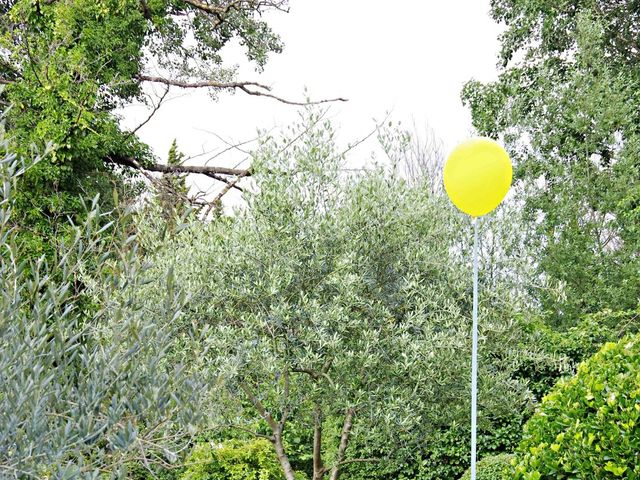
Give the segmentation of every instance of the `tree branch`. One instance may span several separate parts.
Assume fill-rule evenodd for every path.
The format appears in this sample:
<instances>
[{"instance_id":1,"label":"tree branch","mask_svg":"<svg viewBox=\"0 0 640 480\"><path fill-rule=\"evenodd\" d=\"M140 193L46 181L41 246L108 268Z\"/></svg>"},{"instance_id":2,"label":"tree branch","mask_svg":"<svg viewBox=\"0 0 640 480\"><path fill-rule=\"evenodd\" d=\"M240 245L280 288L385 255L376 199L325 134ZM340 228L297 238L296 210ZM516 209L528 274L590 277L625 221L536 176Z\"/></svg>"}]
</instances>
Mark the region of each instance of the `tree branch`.
<instances>
[{"instance_id":1,"label":"tree branch","mask_svg":"<svg viewBox=\"0 0 640 480\"><path fill-rule=\"evenodd\" d=\"M222 197L228 193L232 188L238 188L237 183L245 177L251 175L251 169L250 167L244 171L244 173L240 174L234 179L229 181L229 182L218 194L213 200L210 204L209 208L205 214L205 219L210 212L215 206L220 204Z\"/></svg>"},{"instance_id":2,"label":"tree branch","mask_svg":"<svg viewBox=\"0 0 640 480\"><path fill-rule=\"evenodd\" d=\"M348 408L346 412L339 446L336 458L336 462L331 469L330 480L338 480L340 473L340 466L344 464L345 460L344 459L352 426L353 426L353 418L355 414L355 408Z\"/></svg>"},{"instance_id":3,"label":"tree branch","mask_svg":"<svg viewBox=\"0 0 640 480\"><path fill-rule=\"evenodd\" d=\"M140 0L140 5L143 15L147 20L152 21L152 15L146 0Z\"/></svg>"},{"instance_id":4,"label":"tree branch","mask_svg":"<svg viewBox=\"0 0 640 480\"><path fill-rule=\"evenodd\" d=\"M254 394L250 388L245 383L241 383L240 387L251 402L268 424L274 433L274 435L277 439L281 433L279 429L279 424L275 421L271 415L260 401Z\"/></svg>"},{"instance_id":5,"label":"tree branch","mask_svg":"<svg viewBox=\"0 0 640 480\"><path fill-rule=\"evenodd\" d=\"M227 14L232 9L241 10L245 5L250 9L254 9L258 10L263 7L266 8L274 8L278 10L286 10L282 7L287 3L281 0L271 1L239 0L234 0L223 6L210 4L200 0L182 0L186 3L199 10L216 15L219 18Z\"/></svg>"},{"instance_id":6,"label":"tree branch","mask_svg":"<svg viewBox=\"0 0 640 480\"><path fill-rule=\"evenodd\" d=\"M199 0L182 0L186 3L190 5L199 10L219 16L226 14L231 8L236 6L242 3L241 1L234 1L227 5L223 7L216 5L212 5Z\"/></svg>"},{"instance_id":7,"label":"tree branch","mask_svg":"<svg viewBox=\"0 0 640 480\"><path fill-rule=\"evenodd\" d=\"M141 81L147 82L158 83L187 89L192 88L206 88L229 89L235 89L243 87L252 86L270 91L270 87L253 81L237 82L221 82L210 80L191 82L175 79L168 79L163 77L144 75L138 75L136 78Z\"/></svg>"},{"instance_id":8,"label":"tree branch","mask_svg":"<svg viewBox=\"0 0 640 480\"><path fill-rule=\"evenodd\" d=\"M165 90L158 101L154 104L151 112L145 120L133 129L130 133L132 135L136 133L136 132L150 121L162 105L163 102L169 92L170 87L166 86Z\"/></svg>"},{"instance_id":9,"label":"tree branch","mask_svg":"<svg viewBox=\"0 0 640 480\"><path fill-rule=\"evenodd\" d=\"M331 360L327 360L323 366L321 371L317 371L312 369L302 368L292 368L291 371L297 373L304 373L312 378L317 381L323 378L328 381L330 385L334 385L332 380L327 373L330 368L332 363Z\"/></svg>"},{"instance_id":10,"label":"tree branch","mask_svg":"<svg viewBox=\"0 0 640 480\"><path fill-rule=\"evenodd\" d=\"M303 106L320 104L334 102L345 102L349 100L341 97L314 101L310 100L306 101L292 101L278 96L271 93L271 87L253 81L231 82L220 82L211 80L190 82L182 80L146 75L138 75L136 78L141 81L157 83L188 89L195 88L235 89L240 90L251 96L261 96L273 99L285 104L297 106ZM248 87L254 87L257 89L252 89Z\"/></svg>"},{"instance_id":11,"label":"tree branch","mask_svg":"<svg viewBox=\"0 0 640 480\"><path fill-rule=\"evenodd\" d=\"M163 173L189 173L205 175L220 181L219 175L224 175L241 176L245 177L251 175L250 169L242 169L212 166L176 165L156 164L142 164L133 158L129 157L113 156L109 156L105 159L109 162L141 170ZM231 180L222 180L231 183Z\"/></svg>"},{"instance_id":12,"label":"tree branch","mask_svg":"<svg viewBox=\"0 0 640 480\"><path fill-rule=\"evenodd\" d=\"M262 96L273 99L282 103L295 106L301 106L316 105L325 103L340 102L346 102L349 101L345 98L339 97L331 99L326 99L314 101L310 100L302 102L295 101L291 101L275 95L269 93L251 90L246 87L239 87L239 89L243 91L249 95L256 96Z\"/></svg>"},{"instance_id":13,"label":"tree branch","mask_svg":"<svg viewBox=\"0 0 640 480\"><path fill-rule=\"evenodd\" d=\"M289 414L289 407L290 383L289 373L288 368L285 367L283 374L283 378L284 386L283 396L284 404L281 419L279 423L280 431L283 431L287 419Z\"/></svg>"}]
</instances>

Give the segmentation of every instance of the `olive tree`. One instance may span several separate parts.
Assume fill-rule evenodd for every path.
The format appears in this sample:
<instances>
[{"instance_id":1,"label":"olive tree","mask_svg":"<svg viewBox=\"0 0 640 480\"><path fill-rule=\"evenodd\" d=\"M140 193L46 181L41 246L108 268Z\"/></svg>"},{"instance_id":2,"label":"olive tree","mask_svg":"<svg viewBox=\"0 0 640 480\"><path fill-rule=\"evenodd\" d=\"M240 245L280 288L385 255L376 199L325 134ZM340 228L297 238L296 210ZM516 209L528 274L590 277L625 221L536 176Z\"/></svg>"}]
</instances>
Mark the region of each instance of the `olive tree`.
<instances>
[{"instance_id":1,"label":"olive tree","mask_svg":"<svg viewBox=\"0 0 640 480\"><path fill-rule=\"evenodd\" d=\"M97 200L89 207L85 223L73 227L74 236L66 243L57 245L55 258L50 262L43 257L33 264L20 257L20 247L12 219L16 180L35 164L21 161L7 153L3 142L4 154L0 155L0 323L0 477L5 478L96 478L105 473L124 475L126 463L136 458L147 465L158 462L169 463L176 455L180 444L174 442L198 422L197 405L202 386L177 364L168 365L164 360L174 341L172 331L186 299L174 289L171 275L160 276L152 284L163 291L163 302L150 314L135 297L116 295L122 288L148 282L147 268L139 262L135 238L122 236L116 224L102 222Z\"/></svg>"},{"instance_id":2,"label":"olive tree","mask_svg":"<svg viewBox=\"0 0 640 480\"><path fill-rule=\"evenodd\" d=\"M201 333L182 350L194 369L209 373L214 411L211 415L212 426L248 431L271 442L287 480L296 476L288 454L287 428L294 422L312 433L308 448L314 480L338 478L344 466L358 462L377 462L397 448L399 440L428 434L430 428L468 420L470 352L470 291L466 266L456 260L456 236L469 230L441 197L411 186L382 167L357 174L343 167L344 159L321 112L308 111L301 125L280 138L267 138L253 157L255 192L245 194L246 206L231 217L189 227L151 257L159 268L174 268L177 283L193 294L184 317L184 327ZM482 347L486 357L482 363L481 421L488 422L513 409L526 409L531 399L525 385L511 378L510 346L518 340L508 307L487 295L482 309ZM354 440L383 439L387 450L374 457L355 457L350 445ZM152 287L140 293L151 306L160 299Z\"/></svg>"}]
</instances>

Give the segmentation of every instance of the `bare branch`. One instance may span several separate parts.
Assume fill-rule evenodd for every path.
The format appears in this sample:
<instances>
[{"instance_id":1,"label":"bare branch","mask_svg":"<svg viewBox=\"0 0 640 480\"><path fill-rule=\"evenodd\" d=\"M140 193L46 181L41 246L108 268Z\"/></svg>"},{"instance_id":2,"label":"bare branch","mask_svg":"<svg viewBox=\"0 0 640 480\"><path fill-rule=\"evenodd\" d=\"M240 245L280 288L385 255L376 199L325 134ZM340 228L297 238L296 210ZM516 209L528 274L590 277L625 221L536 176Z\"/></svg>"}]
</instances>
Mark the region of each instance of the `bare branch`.
<instances>
[{"instance_id":1,"label":"bare branch","mask_svg":"<svg viewBox=\"0 0 640 480\"><path fill-rule=\"evenodd\" d=\"M231 189L235 189L241 192L245 192L244 188L240 187L238 184L238 179L231 179L213 174L211 174L206 176L226 184L226 193Z\"/></svg>"},{"instance_id":2,"label":"bare branch","mask_svg":"<svg viewBox=\"0 0 640 480\"><path fill-rule=\"evenodd\" d=\"M187 89L194 88L206 88L229 89L235 89L250 86L270 90L270 87L253 81L239 82L219 82L210 80L191 82L175 79L169 79L162 77L143 75L138 75L136 78L141 81L164 84L170 86L174 86Z\"/></svg>"},{"instance_id":3,"label":"bare branch","mask_svg":"<svg viewBox=\"0 0 640 480\"><path fill-rule=\"evenodd\" d=\"M189 173L206 175L219 181L219 175L227 175L247 177L251 175L250 169L241 169L213 166L174 165L158 164L142 164L133 158L129 157L110 156L105 159L109 162L141 170L163 173ZM228 183L238 183L231 180L227 180ZM229 189L234 187L227 185Z\"/></svg>"},{"instance_id":4,"label":"bare branch","mask_svg":"<svg viewBox=\"0 0 640 480\"><path fill-rule=\"evenodd\" d=\"M325 103L338 102L347 102L348 100L344 98L340 97L329 99L318 100L316 101L310 100L302 102L294 101L290 101L281 97L268 93L248 89L247 87L237 87L249 95L256 96L262 96L273 99L285 104L296 106L301 106L316 105Z\"/></svg>"},{"instance_id":5,"label":"bare branch","mask_svg":"<svg viewBox=\"0 0 640 480\"><path fill-rule=\"evenodd\" d=\"M166 86L165 90L155 105L154 105L152 110L148 117L141 123L130 132L130 134L135 134L136 132L150 121L161 106L164 100L169 92L170 87Z\"/></svg>"},{"instance_id":6,"label":"bare branch","mask_svg":"<svg viewBox=\"0 0 640 480\"><path fill-rule=\"evenodd\" d=\"M237 183L245 177L251 175L251 168L249 168L243 172L245 173L240 174L234 179L229 182L218 194L211 203L209 208L205 214L205 218L210 212L214 206L219 205L221 201L223 196L227 194L231 189L235 187Z\"/></svg>"},{"instance_id":7,"label":"bare branch","mask_svg":"<svg viewBox=\"0 0 640 480\"><path fill-rule=\"evenodd\" d=\"M333 102L345 102L349 100L340 97L315 101L310 100L306 101L291 101L270 93L271 87L254 81L232 82L220 82L211 80L190 82L176 79L169 79L162 77L143 75L138 75L136 78L141 81L157 83L189 89L194 88L236 89L240 90L251 96L261 96L273 99L282 103L295 106L303 106L314 105ZM254 87L261 90L255 90L248 87Z\"/></svg>"}]
</instances>

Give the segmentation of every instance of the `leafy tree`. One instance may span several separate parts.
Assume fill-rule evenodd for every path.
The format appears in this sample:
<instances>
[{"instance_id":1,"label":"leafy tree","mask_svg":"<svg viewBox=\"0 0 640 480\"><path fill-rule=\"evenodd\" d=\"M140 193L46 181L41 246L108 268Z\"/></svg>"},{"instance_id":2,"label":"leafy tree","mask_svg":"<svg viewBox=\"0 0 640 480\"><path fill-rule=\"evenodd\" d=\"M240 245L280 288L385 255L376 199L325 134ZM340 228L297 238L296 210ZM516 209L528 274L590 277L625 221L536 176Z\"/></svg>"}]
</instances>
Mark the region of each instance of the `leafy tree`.
<instances>
[{"instance_id":1,"label":"leafy tree","mask_svg":"<svg viewBox=\"0 0 640 480\"><path fill-rule=\"evenodd\" d=\"M506 139L517 165L517 178L524 180L527 188L525 207L531 222L537 224L537 233L530 239L536 250L539 270L549 287L560 286L560 296L554 287L539 289L538 294L544 308L551 312L555 324L573 325L580 314L604 310L626 310L635 308L640 297L639 229L640 221L640 151L638 90L640 86L637 43L640 8L637 2L610 0L571 0L566 2L494 0L491 12L494 19L505 24L500 57L502 70L498 81L486 84L473 81L464 86L463 99L471 108L474 125L483 134Z\"/></svg>"},{"instance_id":2,"label":"leafy tree","mask_svg":"<svg viewBox=\"0 0 640 480\"><path fill-rule=\"evenodd\" d=\"M43 256L34 264L21 257L20 239L12 225L12 214L20 199L14 196L19 178L36 165L17 161L16 156L5 153L0 158L0 241L3 246L0 263L0 475L4 478L95 478L107 472L123 475L128 461L139 459L146 464L171 462L183 446L174 441L188 435L188 429L199 421L198 408L202 385L183 371L179 364L166 364L166 354L174 345L174 326L186 299L174 289L171 274L149 279L148 268L139 263L135 238L118 235L104 236L105 229L121 232L113 223L105 223L96 202L92 203L84 223L70 227L71 237L56 244L56 256L49 261ZM163 301L150 317L137 298L117 295L126 286L150 282L164 292ZM75 292L78 281L88 286L83 296Z\"/></svg>"},{"instance_id":3,"label":"leafy tree","mask_svg":"<svg viewBox=\"0 0 640 480\"><path fill-rule=\"evenodd\" d=\"M470 233L442 199L410 186L394 175L381 169L352 176L341 171L342 158L333 141L333 133L318 112L311 112L303 124L282 139L267 139L253 159L258 192L246 196L248 207L234 218L191 226L151 257L161 269L173 265L177 282L194 293L184 323L201 332L202 344L186 345L185 354L194 369L210 372L215 386L213 424L252 432L271 441L286 479L295 478L286 439L292 421L310 431L308 451L312 479L338 478L346 465L377 462L414 446L406 439L427 437L433 429L468 420L469 328L470 301L467 270L450 255L460 234ZM531 399L525 385L511 378L513 359L510 347L520 333L510 320L511 310L488 293L483 300L481 423L488 429L494 420L517 410L526 410ZM381 447L373 457L356 457L352 445L370 443ZM152 288L139 293L151 306L159 300Z\"/></svg>"},{"instance_id":4,"label":"leafy tree","mask_svg":"<svg viewBox=\"0 0 640 480\"><path fill-rule=\"evenodd\" d=\"M100 193L105 202L112 197L112 188L123 190L125 181L118 173L123 167L162 172L189 172L203 173L219 180L224 176L249 173L238 169L157 164L148 147L136 139L135 130L124 131L114 110L135 100L146 101L145 84L154 83L187 87L202 86L218 91L239 89L253 95L271 95L266 88L254 82L234 82L234 71L222 67L221 49L234 38L246 47L246 55L261 69L270 53L281 50L280 42L260 16L269 9L286 9L286 0L253 1L249 0L81 0L71 2L55 0L8 0L0 3L0 83L6 87L0 95L0 104L6 111L6 125L14 151L27 157L31 144L39 145L44 137L54 144L53 152L21 178L16 197L14 220L20 223L22 241L36 258L42 253L53 254L51 239L57 235L55 224L82 213L81 201ZM155 69L161 76L149 75Z\"/></svg>"}]
</instances>

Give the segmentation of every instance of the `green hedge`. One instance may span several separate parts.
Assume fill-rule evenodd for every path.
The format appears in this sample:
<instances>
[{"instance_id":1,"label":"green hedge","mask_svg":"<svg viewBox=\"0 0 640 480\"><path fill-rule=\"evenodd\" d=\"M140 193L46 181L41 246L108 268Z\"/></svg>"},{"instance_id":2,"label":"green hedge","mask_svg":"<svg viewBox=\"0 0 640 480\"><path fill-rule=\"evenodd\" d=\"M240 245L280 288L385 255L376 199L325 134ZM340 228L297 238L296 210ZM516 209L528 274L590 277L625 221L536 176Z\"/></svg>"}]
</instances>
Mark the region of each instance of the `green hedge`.
<instances>
[{"instance_id":1,"label":"green hedge","mask_svg":"<svg viewBox=\"0 0 640 480\"><path fill-rule=\"evenodd\" d=\"M575 479L625 478L631 480L640 478L640 371L640 334L617 342L605 344L597 354L580 365L577 374L572 378L560 381L544 399L538 410L525 426L523 440L518 448L515 478L525 480L556 479Z\"/></svg>"},{"instance_id":2,"label":"green hedge","mask_svg":"<svg viewBox=\"0 0 640 480\"><path fill-rule=\"evenodd\" d=\"M476 480L503 480L507 478L511 467L511 462L514 457L512 454L501 454L493 456L485 457L477 463ZM459 480L470 480L471 478L470 468Z\"/></svg>"}]
</instances>

